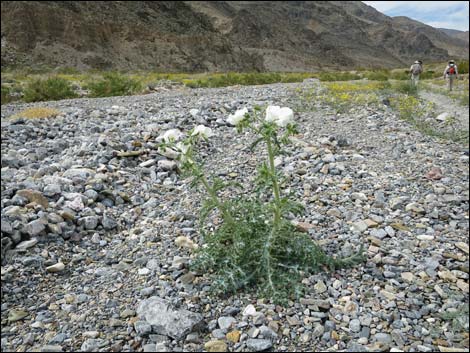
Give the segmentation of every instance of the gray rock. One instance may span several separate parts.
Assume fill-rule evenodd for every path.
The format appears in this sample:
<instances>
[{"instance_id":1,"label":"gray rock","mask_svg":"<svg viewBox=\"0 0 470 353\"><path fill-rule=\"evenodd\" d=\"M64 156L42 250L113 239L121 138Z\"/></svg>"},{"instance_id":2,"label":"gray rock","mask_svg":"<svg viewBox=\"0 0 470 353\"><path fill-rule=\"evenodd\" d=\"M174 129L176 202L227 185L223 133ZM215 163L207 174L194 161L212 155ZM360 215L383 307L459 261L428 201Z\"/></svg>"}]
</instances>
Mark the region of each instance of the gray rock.
<instances>
[{"instance_id":1,"label":"gray rock","mask_svg":"<svg viewBox=\"0 0 470 353\"><path fill-rule=\"evenodd\" d=\"M59 344L64 342L65 339L67 339L67 335L63 333L60 333L55 336L49 341L49 344L55 344L59 343Z\"/></svg>"},{"instance_id":2,"label":"gray rock","mask_svg":"<svg viewBox=\"0 0 470 353\"><path fill-rule=\"evenodd\" d=\"M161 170L166 171L170 171L176 168L176 164L177 165L175 161L167 160L159 160L158 162L158 166Z\"/></svg>"},{"instance_id":3,"label":"gray rock","mask_svg":"<svg viewBox=\"0 0 470 353\"><path fill-rule=\"evenodd\" d=\"M321 324L316 324L314 327L313 334L312 332L313 337L319 337L323 336L323 335L325 331L325 327Z\"/></svg>"},{"instance_id":4,"label":"gray rock","mask_svg":"<svg viewBox=\"0 0 470 353\"><path fill-rule=\"evenodd\" d=\"M99 195L100 194L96 191L92 189L89 189L85 191L84 194L87 198L92 200L95 201L98 199Z\"/></svg>"},{"instance_id":5,"label":"gray rock","mask_svg":"<svg viewBox=\"0 0 470 353\"><path fill-rule=\"evenodd\" d=\"M147 287L142 289L140 292L142 296L147 297L153 294L155 290L155 287L151 286L152 287Z\"/></svg>"},{"instance_id":6,"label":"gray rock","mask_svg":"<svg viewBox=\"0 0 470 353\"><path fill-rule=\"evenodd\" d=\"M396 210L402 207L404 203L408 201L410 197L404 196L400 197L397 197L390 200L389 205L392 210Z\"/></svg>"},{"instance_id":7,"label":"gray rock","mask_svg":"<svg viewBox=\"0 0 470 353\"><path fill-rule=\"evenodd\" d=\"M201 327L203 323L203 319L202 315L183 309L175 309L171 307L170 302L161 298L154 296L141 302L138 307L137 312L138 316L145 319L152 327L153 332L171 337L175 339L180 339L195 329Z\"/></svg>"},{"instance_id":8,"label":"gray rock","mask_svg":"<svg viewBox=\"0 0 470 353\"><path fill-rule=\"evenodd\" d=\"M106 230L110 230L116 228L118 224L114 218L110 216L105 213L102 218L101 222L103 226Z\"/></svg>"},{"instance_id":9,"label":"gray rock","mask_svg":"<svg viewBox=\"0 0 470 353\"><path fill-rule=\"evenodd\" d=\"M374 229L372 230L371 230L370 234L375 237L379 239L384 239L388 234L385 230L381 229Z\"/></svg>"},{"instance_id":10,"label":"gray rock","mask_svg":"<svg viewBox=\"0 0 470 353\"><path fill-rule=\"evenodd\" d=\"M390 335L386 333L378 333L374 335L374 338L377 343L378 342L385 344L390 344L392 341L392 339Z\"/></svg>"},{"instance_id":11,"label":"gray rock","mask_svg":"<svg viewBox=\"0 0 470 353\"><path fill-rule=\"evenodd\" d=\"M370 328L368 327L362 327L362 328L359 334L359 337L369 339L370 335Z\"/></svg>"},{"instance_id":12,"label":"gray rock","mask_svg":"<svg viewBox=\"0 0 470 353\"><path fill-rule=\"evenodd\" d=\"M152 333L152 326L145 321L136 321L134 324L134 328L136 332L139 336L146 336Z\"/></svg>"},{"instance_id":13,"label":"gray rock","mask_svg":"<svg viewBox=\"0 0 470 353\"><path fill-rule=\"evenodd\" d=\"M63 352L63 350L62 346L58 345L46 345L42 347L40 351L43 352Z\"/></svg>"},{"instance_id":14,"label":"gray rock","mask_svg":"<svg viewBox=\"0 0 470 353\"><path fill-rule=\"evenodd\" d=\"M220 317L218 320L218 324L221 330L227 330L235 324L236 321L237 320L232 317Z\"/></svg>"},{"instance_id":15,"label":"gray rock","mask_svg":"<svg viewBox=\"0 0 470 353\"><path fill-rule=\"evenodd\" d=\"M354 223L353 222L352 228L356 231L361 233L367 230L368 228L368 227L367 223L361 220L362 221L358 221Z\"/></svg>"},{"instance_id":16,"label":"gray rock","mask_svg":"<svg viewBox=\"0 0 470 353\"><path fill-rule=\"evenodd\" d=\"M99 218L96 216L89 216L79 219L78 223L79 225L83 225L87 230L94 230L98 226Z\"/></svg>"},{"instance_id":17,"label":"gray rock","mask_svg":"<svg viewBox=\"0 0 470 353\"><path fill-rule=\"evenodd\" d=\"M157 349L156 344L152 344L154 343L150 344L145 344L143 347L143 351L146 352L160 352Z\"/></svg>"},{"instance_id":18,"label":"gray rock","mask_svg":"<svg viewBox=\"0 0 470 353\"><path fill-rule=\"evenodd\" d=\"M274 340L277 338L277 333L267 326L263 325L264 326L259 327L260 333L265 339L269 339Z\"/></svg>"},{"instance_id":19,"label":"gray rock","mask_svg":"<svg viewBox=\"0 0 470 353\"><path fill-rule=\"evenodd\" d=\"M38 219L30 222L26 225L24 229L26 233L30 235L30 236L34 236L39 234L46 229L46 227L43 221Z\"/></svg>"},{"instance_id":20,"label":"gray rock","mask_svg":"<svg viewBox=\"0 0 470 353\"><path fill-rule=\"evenodd\" d=\"M158 162L154 159L150 159L150 160L145 161L139 164L140 167L144 168L152 166L156 164Z\"/></svg>"},{"instance_id":21,"label":"gray rock","mask_svg":"<svg viewBox=\"0 0 470 353\"><path fill-rule=\"evenodd\" d=\"M1 232L3 233L12 234L13 230L13 228L10 222L9 222L5 219L2 218L1 221Z\"/></svg>"},{"instance_id":22,"label":"gray rock","mask_svg":"<svg viewBox=\"0 0 470 353\"><path fill-rule=\"evenodd\" d=\"M360 332L361 328L360 320L358 319L354 319L349 322L349 327L352 332L356 333Z\"/></svg>"},{"instance_id":23,"label":"gray rock","mask_svg":"<svg viewBox=\"0 0 470 353\"><path fill-rule=\"evenodd\" d=\"M99 347L100 349L104 342L104 341L100 339L88 339L84 341L81 347L81 351L84 352L95 352L99 350Z\"/></svg>"},{"instance_id":24,"label":"gray rock","mask_svg":"<svg viewBox=\"0 0 470 353\"><path fill-rule=\"evenodd\" d=\"M271 341L272 340L264 339L249 339L245 342L247 346L250 350L258 352L259 351L263 351L269 349L274 345Z\"/></svg>"},{"instance_id":25,"label":"gray rock","mask_svg":"<svg viewBox=\"0 0 470 353\"><path fill-rule=\"evenodd\" d=\"M168 347L165 342L159 342L161 343L157 343L155 348L156 350L156 352L170 352L169 348Z\"/></svg>"},{"instance_id":26,"label":"gray rock","mask_svg":"<svg viewBox=\"0 0 470 353\"><path fill-rule=\"evenodd\" d=\"M216 329L211 332L211 334L212 336L217 339L225 339L226 331L221 329Z\"/></svg>"},{"instance_id":27,"label":"gray rock","mask_svg":"<svg viewBox=\"0 0 470 353\"><path fill-rule=\"evenodd\" d=\"M61 193L62 191L62 189L60 185L58 184L51 184L44 187L43 193L45 196L52 197Z\"/></svg>"},{"instance_id":28,"label":"gray rock","mask_svg":"<svg viewBox=\"0 0 470 353\"><path fill-rule=\"evenodd\" d=\"M73 178L87 179L95 175L95 173L93 170L85 168L72 168L64 172L63 177L72 179Z\"/></svg>"}]
</instances>

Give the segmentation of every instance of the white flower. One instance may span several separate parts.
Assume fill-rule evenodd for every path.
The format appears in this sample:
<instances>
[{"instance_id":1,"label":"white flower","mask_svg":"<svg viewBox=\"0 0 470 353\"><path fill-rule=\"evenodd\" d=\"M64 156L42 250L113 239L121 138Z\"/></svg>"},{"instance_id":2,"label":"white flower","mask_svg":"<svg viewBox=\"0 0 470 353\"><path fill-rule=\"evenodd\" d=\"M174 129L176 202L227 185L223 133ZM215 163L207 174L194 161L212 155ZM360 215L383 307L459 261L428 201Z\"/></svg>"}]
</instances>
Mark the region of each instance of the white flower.
<instances>
[{"instance_id":1,"label":"white flower","mask_svg":"<svg viewBox=\"0 0 470 353\"><path fill-rule=\"evenodd\" d=\"M183 135L183 134L180 130L176 129L171 129L167 131L162 135L157 138L158 141L170 142L179 140Z\"/></svg>"},{"instance_id":2,"label":"white flower","mask_svg":"<svg viewBox=\"0 0 470 353\"><path fill-rule=\"evenodd\" d=\"M211 128L207 127L203 125L198 125L194 130L191 135L194 136L198 135L205 138L208 138L214 135Z\"/></svg>"},{"instance_id":3,"label":"white flower","mask_svg":"<svg viewBox=\"0 0 470 353\"><path fill-rule=\"evenodd\" d=\"M248 110L245 106L245 108L237 110L234 114L230 114L227 120L227 122L231 124L232 125L236 125L244 119L246 114L248 113Z\"/></svg>"},{"instance_id":4,"label":"white flower","mask_svg":"<svg viewBox=\"0 0 470 353\"><path fill-rule=\"evenodd\" d=\"M189 149L189 145L186 144L181 142L178 142L175 146L178 152L183 153L181 154L186 155Z\"/></svg>"},{"instance_id":5,"label":"white flower","mask_svg":"<svg viewBox=\"0 0 470 353\"><path fill-rule=\"evenodd\" d=\"M182 162L186 162L193 163L193 162L188 153L189 149L190 149L190 145L183 142L178 142L175 146L176 151L180 154L180 161Z\"/></svg>"},{"instance_id":6,"label":"white flower","mask_svg":"<svg viewBox=\"0 0 470 353\"><path fill-rule=\"evenodd\" d=\"M281 127L285 127L286 126L294 121L294 114L291 108L286 107L272 106L268 106L266 110L266 116L265 120L269 122L273 122L277 125Z\"/></svg>"}]
</instances>

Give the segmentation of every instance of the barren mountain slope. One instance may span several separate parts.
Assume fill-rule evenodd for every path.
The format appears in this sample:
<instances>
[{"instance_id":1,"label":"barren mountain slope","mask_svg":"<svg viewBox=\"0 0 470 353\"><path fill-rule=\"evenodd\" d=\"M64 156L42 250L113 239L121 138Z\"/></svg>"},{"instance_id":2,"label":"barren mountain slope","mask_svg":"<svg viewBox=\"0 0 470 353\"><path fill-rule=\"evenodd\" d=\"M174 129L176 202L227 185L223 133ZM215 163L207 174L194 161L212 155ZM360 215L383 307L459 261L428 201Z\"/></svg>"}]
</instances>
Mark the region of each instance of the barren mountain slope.
<instances>
[{"instance_id":1,"label":"barren mountain slope","mask_svg":"<svg viewBox=\"0 0 470 353\"><path fill-rule=\"evenodd\" d=\"M419 57L428 62L446 60L451 54L454 58L468 57L468 42L450 37L441 31L405 18L391 18L358 1L332 1L328 2L290 1L265 2L261 1L168 2L162 1L111 2L101 1L66 2L56 1L3 1L1 10L2 67L68 66L82 68L147 70L200 72L209 71L315 71L327 68L353 69L359 67L400 67Z\"/></svg>"}]
</instances>

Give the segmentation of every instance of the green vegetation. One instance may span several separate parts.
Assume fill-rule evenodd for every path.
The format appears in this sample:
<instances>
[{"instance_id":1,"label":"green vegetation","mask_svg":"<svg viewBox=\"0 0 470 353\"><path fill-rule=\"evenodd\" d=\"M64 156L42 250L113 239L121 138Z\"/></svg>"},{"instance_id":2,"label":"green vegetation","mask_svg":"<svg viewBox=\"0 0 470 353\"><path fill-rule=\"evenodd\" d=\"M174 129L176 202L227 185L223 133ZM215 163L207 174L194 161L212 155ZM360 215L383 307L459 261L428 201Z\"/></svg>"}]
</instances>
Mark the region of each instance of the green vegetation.
<instances>
[{"instance_id":1,"label":"green vegetation","mask_svg":"<svg viewBox=\"0 0 470 353\"><path fill-rule=\"evenodd\" d=\"M363 77L373 81L387 81L390 77L390 73L386 70L378 70L376 71L367 71L363 73Z\"/></svg>"},{"instance_id":2,"label":"green vegetation","mask_svg":"<svg viewBox=\"0 0 470 353\"><path fill-rule=\"evenodd\" d=\"M331 270L355 264L361 259L360 255L347 259L338 260L327 255L312 239L308 234L299 232L290 222L283 218L274 224L272 218L272 204L264 205L257 199L239 199L224 203L225 207L230 210L236 222L224 222L216 231L204 233L205 247L199 252L194 264L194 269L201 273L209 273L213 275L212 288L216 294L230 294L244 288L256 289L259 295L282 303L292 295L299 297L302 293L301 279L307 274L326 269ZM281 211L282 215L286 215L295 205L283 199ZM207 203L206 211L214 207L213 203Z\"/></svg>"},{"instance_id":3,"label":"green vegetation","mask_svg":"<svg viewBox=\"0 0 470 353\"><path fill-rule=\"evenodd\" d=\"M24 96L23 98L25 102L51 101L56 100L66 99L78 97L74 91L70 82L62 78L58 77L50 77L45 79L36 79L28 83L24 91Z\"/></svg>"},{"instance_id":4,"label":"green vegetation","mask_svg":"<svg viewBox=\"0 0 470 353\"><path fill-rule=\"evenodd\" d=\"M193 186L201 186L208 196L202 209L200 223L204 244L197 252L191 268L199 273L210 275L213 292L220 295L231 294L240 290L254 290L259 295L276 303L284 303L302 294L302 278L311 273L325 269L332 270L356 264L364 260L362 250L348 258L338 259L328 256L309 234L298 231L288 218L290 214L299 215L303 210L303 206L288 197L283 189L286 179L275 169L274 158L282 153L285 146L291 143L290 137L297 133L296 127L293 123L294 112L287 108L268 107L266 111L267 120L261 117L261 108L255 108L252 114L245 110L240 110L229 117L239 133L247 130L255 134L256 141L251 145L251 149L264 145L267 150L268 159L260 165L256 179L255 193L224 200L221 196L223 190L236 188L237 184L229 183L217 177L207 177L202 165L194 151L201 137L193 133L197 130L189 131L187 139L175 144L171 134L177 139L177 134L171 130L160 136L164 141L160 148L171 148L180 153L181 170L193 178ZM207 220L215 211L223 221L218 227L207 226ZM202 138L207 139L213 134L209 128Z\"/></svg>"},{"instance_id":5,"label":"green vegetation","mask_svg":"<svg viewBox=\"0 0 470 353\"><path fill-rule=\"evenodd\" d=\"M469 321L469 303L464 304L458 309L451 310L451 309L440 314L441 318L446 321L450 322L451 328L453 332L468 331Z\"/></svg>"},{"instance_id":6,"label":"green vegetation","mask_svg":"<svg viewBox=\"0 0 470 353\"><path fill-rule=\"evenodd\" d=\"M418 93L418 87L411 83L411 81L407 81L403 82L398 82L393 85L393 89L398 92L404 94L411 96L417 97Z\"/></svg>"},{"instance_id":7,"label":"green vegetation","mask_svg":"<svg viewBox=\"0 0 470 353\"><path fill-rule=\"evenodd\" d=\"M4 85L1 85L1 104L5 104L10 102L12 101L11 92L10 88Z\"/></svg>"},{"instance_id":8,"label":"green vegetation","mask_svg":"<svg viewBox=\"0 0 470 353\"><path fill-rule=\"evenodd\" d=\"M338 112L343 113L354 107L361 106L368 106L377 105L380 101L380 96L382 91L387 90L391 87L389 82L377 81L374 82L370 81L360 82L345 82L327 83L325 84L327 91L315 98L333 107Z\"/></svg>"},{"instance_id":9,"label":"green vegetation","mask_svg":"<svg viewBox=\"0 0 470 353\"><path fill-rule=\"evenodd\" d=\"M454 97L460 105L468 107L470 106L469 94L468 90L467 92L459 94L455 94Z\"/></svg>"},{"instance_id":10,"label":"green vegetation","mask_svg":"<svg viewBox=\"0 0 470 353\"><path fill-rule=\"evenodd\" d=\"M403 81L403 85L397 84L397 90L407 94L415 94L406 82L410 80L408 68L391 70L383 69L352 71L324 71L313 73L262 73L258 72L240 73L233 72L225 73L171 73L149 72L105 72L94 70L84 72L71 67L65 67L57 69L43 68L4 71L1 77L15 83L2 88L2 103L9 103L13 91L15 97L21 97L21 92L25 93L24 101L36 101L69 98L76 96L71 88L72 86L88 90L91 97L100 97L137 94L145 93L147 85L154 85L163 80L175 82L190 88L206 88L223 87L237 85L255 85L279 83L301 82L308 78L316 78L324 82L334 82L360 80L387 82ZM441 75L447 63L425 63L424 68L425 72L421 76L421 83L431 82L444 87L445 83ZM463 74L468 73L468 61L458 61L459 73ZM43 82L50 79L57 81L53 83L49 83L50 87ZM463 97L458 99L464 106L467 100ZM48 73L53 73L53 77L44 79ZM456 86L462 81L458 80ZM28 95L25 90L29 90Z\"/></svg>"},{"instance_id":11,"label":"green vegetation","mask_svg":"<svg viewBox=\"0 0 470 353\"><path fill-rule=\"evenodd\" d=\"M62 113L62 112L58 110L53 108L41 107L36 107L34 108L29 108L18 113L12 116L12 118L19 118L36 119L54 117Z\"/></svg>"},{"instance_id":12,"label":"green vegetation","mask_svg":"<svg viewBox=\"0 0 470 353\"><path fill-rule=\"evenodd\" d=\"M107 73L103 75L103 78L97 81L93 81L88 84L87 87L90 91L90 97L103 97L116 96L131 95L140 92L141 88L141 83L138 81L120 74L118 73Z\"/></svg>"},{"instance_id":13,"label":"green vegetation","mask_svg":"<svg viewBox=\"0 0 470 353\"><path fill-rule=\"evenodd\" d=\"M459 74L468 74L469 72L469 61L467 60L463 60L461 61L457 61L457 66Z\"/></svg>"},{"instance_id":14,"label":"green vegetation","mask_svg":"<svg viewBox=\"0 0 470 353\"><path fill-rule=\"evenodd\" d=\"M426 104L422 103L419 99L413 96L403 95L399 95L391 98L390 99L391 106L399 113L399 117L409 123L422 133L426 135L469 145L469 132L459 129L455 126L456 120L451 117L447 119L446 124L447 129L440 129L436 128L434 123L427 120L426 117L431 115L433 108L433 104L430 103Z\"/></svg>"},{"instance_id":15,"label":"green vegetation","mask_svg":"<svg viewBox=\"0 0 470 353\"><path fill-rule=\"evenodd\" d=\"M354 73L346 72L323 72L317 77L322 81L328 82L335 81L342 81L359 80L363 78L363 77L358 74Z\"/></svg>"},{"instance_id":16,"label":"green vegetation","mask_svg":"<svg viewBox=\"0 0 470 353\"><path fill-rule=\"evenodd\" d=\"M210 88L231 86L236 85L258 85L276 83L300 82L307 78L314 77L317 75L306 73L228 73L226 74L212 74L196 79L183 79L182 82L187 86L193 88L201 88L206 87Z\"/></svg>"}]
</instances>

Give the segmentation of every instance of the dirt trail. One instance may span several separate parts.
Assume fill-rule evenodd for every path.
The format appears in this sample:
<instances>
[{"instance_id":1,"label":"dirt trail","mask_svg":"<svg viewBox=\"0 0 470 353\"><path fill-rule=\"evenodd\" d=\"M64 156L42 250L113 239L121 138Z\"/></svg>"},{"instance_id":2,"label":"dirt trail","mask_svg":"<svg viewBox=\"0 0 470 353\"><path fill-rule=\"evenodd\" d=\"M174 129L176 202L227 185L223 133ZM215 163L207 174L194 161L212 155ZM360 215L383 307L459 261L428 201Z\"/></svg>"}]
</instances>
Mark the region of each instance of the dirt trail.
<instances>
[{"instance_id":1,"label":"dirt trail","mask_svg":"<svg viewBox=\"0 0 470 353\"><path fill-rule=\"evenodd\" d=\"M436 117L442 113L448 113L450 117L455 117L458 123L460 128L469 131L469 111L468 107L462 105L455 99L444 94L428 91L430 90L422 90L418 93L420 97L435 104Z\"/></svg>"}]
</instances>

